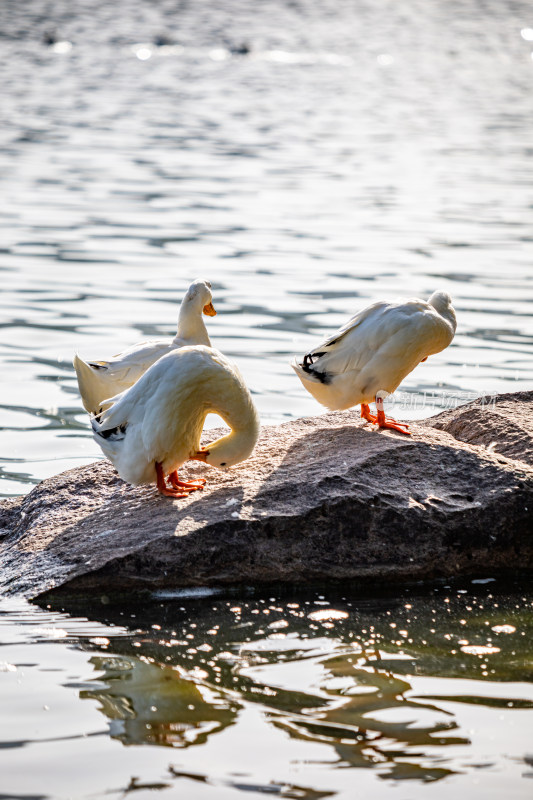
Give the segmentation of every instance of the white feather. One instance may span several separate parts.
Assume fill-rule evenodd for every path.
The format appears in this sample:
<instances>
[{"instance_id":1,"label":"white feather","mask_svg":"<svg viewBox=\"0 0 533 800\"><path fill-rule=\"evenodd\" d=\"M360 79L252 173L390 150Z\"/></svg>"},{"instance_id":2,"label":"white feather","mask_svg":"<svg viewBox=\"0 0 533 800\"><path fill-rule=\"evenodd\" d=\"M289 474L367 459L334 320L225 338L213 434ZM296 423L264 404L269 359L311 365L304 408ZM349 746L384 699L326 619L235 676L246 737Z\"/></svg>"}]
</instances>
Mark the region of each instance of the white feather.
<instances>
[{"instance_id":1,"label":"white feather","mask_svg":"<svg viewBox=\"0 0 533 800\"><path fill-rule=\"evenodd\" d=\"M83 404L88 412L96 414L109 403L108 398L121 392L133 385L153 363L166 354L184 346L200 344L210 347L211 343L202 316L202 311L207 307L209 315L215 314L212 304L211 284L202 280L196 280L189 287L181 303L178 319L177 333L173 340L153 340L136 344L105 361L84 361L77 353L74 359L74 363Z\"/></svg>"},{"instance_id":2,"label":"white feather","mask_svg":"<svg viewBox=\"0 0 533 800\"><path fill-rule=\"evenodd\" d=\"M94 437L107 457L111 460L122 478L133 485L156 481L155 462L161 463L165 475L170 474L200 449L200 439L206 415L211 412L219 414L231 428L231 433L207 445L209 452L205 463L221 468L235 464L249 456L259 436L259 418L250 394L237 367L216 350L204 346L182 347L164 356L148 369L134 385L121 394L99 418L92 417Z\"/></svg>"},{"instance_id":3,"label":"white feather","mask_svg":"<svg viewBox=\"0 0 533 800\"><path fill-rule=\"evenodd\" d=\"M417 299L394 303L378 302L361 311L335 333L309 352L302 363L294 360L291 365L307 390L322 404L332 410L346 409L358 404L373 402L378 392L392 393L406 376L425 358L442 350L452 341L456 328L456 319L449 295L436 291L427 302Z\"/></svg>"}]
</instances>

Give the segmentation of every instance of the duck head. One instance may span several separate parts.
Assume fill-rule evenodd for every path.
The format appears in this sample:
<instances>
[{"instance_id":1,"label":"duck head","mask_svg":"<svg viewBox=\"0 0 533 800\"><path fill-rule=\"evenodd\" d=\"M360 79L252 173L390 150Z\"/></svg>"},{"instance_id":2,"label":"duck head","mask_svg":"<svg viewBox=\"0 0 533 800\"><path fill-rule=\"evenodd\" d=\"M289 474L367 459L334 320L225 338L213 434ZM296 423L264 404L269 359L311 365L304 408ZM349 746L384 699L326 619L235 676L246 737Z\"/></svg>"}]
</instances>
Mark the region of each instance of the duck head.
<instances>
[{"instance_id":1,"label":"duck head","mask_svg":"<svg viewBox=\"0 0 533 800\"><path fill-rule=\"evenodd\" d=\"M216 311L212 302L211 282L200 279L196 279L189 287L183 301L183 305L189 309L202 310L203 314L210 316L216 316Z\"/></svg>"}]
</instances>

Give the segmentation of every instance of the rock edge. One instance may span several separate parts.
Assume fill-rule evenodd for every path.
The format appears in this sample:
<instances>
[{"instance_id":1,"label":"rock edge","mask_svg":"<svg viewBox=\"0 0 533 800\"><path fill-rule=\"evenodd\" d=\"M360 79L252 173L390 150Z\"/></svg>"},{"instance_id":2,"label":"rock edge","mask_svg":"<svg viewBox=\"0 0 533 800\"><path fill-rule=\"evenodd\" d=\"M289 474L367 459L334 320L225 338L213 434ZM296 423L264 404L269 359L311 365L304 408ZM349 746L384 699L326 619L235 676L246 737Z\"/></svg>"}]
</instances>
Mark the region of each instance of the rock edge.
<instances>
[{"instance_id":1,"label":"rock edge","mask_svg":"<svg viewBox=\"0 0 533 800\"><path fill-rule=\"evenodd\" d=\"M130 487L122 481L108 461L101 461L63 473L40 483L27 496L0 501L0 591L35 597L48 592L100 594L223 584L352 580L358 584L399 582L533 568L533 391L481 399L411 426L412 438L368 426L359 419L357 411L331 413L264 428L256 449L249 460L226 472L218 472L191 461L183 471L191 477L201 474L208 478L206 489L180 501L160 497L154 487Z\"/></svg>"}]
</instances>

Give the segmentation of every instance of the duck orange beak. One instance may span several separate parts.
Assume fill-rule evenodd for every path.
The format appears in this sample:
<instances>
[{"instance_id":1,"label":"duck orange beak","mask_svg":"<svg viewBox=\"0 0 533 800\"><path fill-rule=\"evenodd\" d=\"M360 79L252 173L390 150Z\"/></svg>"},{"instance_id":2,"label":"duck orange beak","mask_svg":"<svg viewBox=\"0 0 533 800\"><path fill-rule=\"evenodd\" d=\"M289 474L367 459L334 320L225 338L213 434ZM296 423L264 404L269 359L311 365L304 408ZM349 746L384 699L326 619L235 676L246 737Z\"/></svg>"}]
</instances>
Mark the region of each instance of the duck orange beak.
<instances>
[{"instance_id":1,"label":"duck orange beak","mask_svg":"<svg viewBox=\"0 0 533 800\"><path fill-rule=\"evenodd\" d=\"M204 463L207 463L206 459L209 452L208 450L200 450L202 451L198 451L192 456L190 456L190 460L195 460L200 461Z\"/></svg>"},{"instance_id":2,"label":"duck orange beak","mask_svg":"<svg viewBox=\"0 0 533 800\"><path fill-rule=\"evenodd\" d=\"M215 316L217 312L216 311L212 303L211 302L209 303L203 307L203 313L208 316Z\"/></svg>"}]
</instances>

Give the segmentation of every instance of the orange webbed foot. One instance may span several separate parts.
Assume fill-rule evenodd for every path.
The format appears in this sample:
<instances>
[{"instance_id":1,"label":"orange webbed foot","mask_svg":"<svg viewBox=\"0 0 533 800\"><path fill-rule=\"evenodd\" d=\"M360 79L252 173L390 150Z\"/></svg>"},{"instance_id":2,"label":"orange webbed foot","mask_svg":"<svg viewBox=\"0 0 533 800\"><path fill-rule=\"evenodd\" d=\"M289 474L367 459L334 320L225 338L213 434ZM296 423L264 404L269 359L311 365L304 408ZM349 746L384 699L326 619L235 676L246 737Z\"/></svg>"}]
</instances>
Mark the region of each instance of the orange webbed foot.
<instances>
[{"instance_id":1,"label":"orange webbed foot","mask_svg":"<svg viewBox=\"0 0 533 800\"><path fill-rule=\"evenodd\" d=\"M391 429L406 435L411 435L408 424L399 422L390 417L386 417L383 406L383 399L376 397L377 417L377 423L380 428Z\"/></svg>"},{"instance_id":2,"label":"orange webbed foot","mask_svg":"<svg viewBox=\"0 0 533 800\"><path fill-rule=\"evenodd\" d=\"M378 427L386 429L391 429L407 435L411 435L411 431L409 430L409 426L405 423L399 422L391 418L387 417L383 414L383 418L378 418Z\"/></svg>"},{"instance_id":3,"label":"orange webbed foot","mask_svg":"<svg viewBox=\"0 0 533 800\"><path fill-rule=\"evenodd\" d=\"M171 486L168 486L163 471L161 462L155 462L155 466L157 479L157 487L160 494L177 499L189 497L190 492L203 487L199 485L193 488L189 488L186 483L179 481L176 471L169 475L169 479ZM173 479L174 475L176 479L175 483Z\"/></svg>"},{"instance_id":4,"label":"orange webbed foot","mask_svg":"<svg viewBox=\"0 0 533 800\"><path fill-rule=\"evenodd\" d=\"M187 498L191 492L187 491L182 492L168 488L167 486L161 487L158 486L158 490L161 495L171 497L175 499Z\"/></svg>"},{"instance_id":5,"label":"orange webbed foot","mask_svg":"<svg viewBox=\"0 0 533 800\"><path fill-rule=\"evenodd\" d=\"M207 481L203 478L200 478L192 482L185 481L181 481L178 476L178 471L173 471L175 472L170 473L168 477L171 484L173 488L178 489L182 489L183 491L190 492L198 490L202 490L204 485Z\"/></svg>"}]
</instances>

